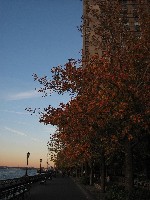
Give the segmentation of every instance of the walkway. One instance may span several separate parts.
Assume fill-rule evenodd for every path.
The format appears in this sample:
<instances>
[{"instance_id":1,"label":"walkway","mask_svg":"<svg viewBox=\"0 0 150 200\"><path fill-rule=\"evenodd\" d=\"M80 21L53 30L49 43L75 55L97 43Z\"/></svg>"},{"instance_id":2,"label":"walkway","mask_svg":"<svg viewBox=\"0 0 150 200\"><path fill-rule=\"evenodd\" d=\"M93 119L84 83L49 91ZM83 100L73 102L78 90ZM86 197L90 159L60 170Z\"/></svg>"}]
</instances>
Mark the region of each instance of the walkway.
<instances>
[{"instance_id":1,"label":"walkway","mask_svg":"<svg viewBox=\"0 0 150 200\"><path fill-rule=\"evenodd\" d=\"M28 198L26 199L33 200L93 200L91 196L74 182L72 179L73 178L65 177L64 178L60 176L58 177L52 179L54 180L47 180L46 184L34 183L31 187L30 194Z\"/></svg>"}]
</instances>

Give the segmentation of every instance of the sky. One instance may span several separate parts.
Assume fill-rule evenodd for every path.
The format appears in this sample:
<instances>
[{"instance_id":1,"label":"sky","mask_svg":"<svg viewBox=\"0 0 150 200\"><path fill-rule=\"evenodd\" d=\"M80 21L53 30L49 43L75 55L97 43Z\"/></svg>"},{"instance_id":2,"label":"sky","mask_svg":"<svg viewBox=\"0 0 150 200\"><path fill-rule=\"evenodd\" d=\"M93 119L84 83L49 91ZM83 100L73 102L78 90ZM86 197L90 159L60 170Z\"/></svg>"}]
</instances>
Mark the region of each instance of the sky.
<instances>
[{"instance_id":1,"label":"sky","mask_svg":"<svg viewBox=\"0 0 150 200\"><path fill-rule=\"evenodd\" d=\"M48 75L52 76L50 71L52 67L65 64L69 58L80 58L80 53L82 46L82 40L81 35L77 28L81 24L82 6L82 2L79 0L0 0L0 166L26 166L26 162L27 152L30 152L29 162L28 167L39 167L40 163L40 159L42 159L42 166L46 167L48 151L47 147L47 143L49 140L49 136L55 132L55 127L39 123L39 115L32 115L25 110L27 108L41 108L48 107L50 105L57 107L60 102L66 102L69 100L67 96L59 96L53 93L51 97L42 98L42 94L37 93L35 89L40 87L39 83L34 81L32 76L34 72L40 76ZM49 166L53 165L50 161Z\"/></svg>"}]
</instances>

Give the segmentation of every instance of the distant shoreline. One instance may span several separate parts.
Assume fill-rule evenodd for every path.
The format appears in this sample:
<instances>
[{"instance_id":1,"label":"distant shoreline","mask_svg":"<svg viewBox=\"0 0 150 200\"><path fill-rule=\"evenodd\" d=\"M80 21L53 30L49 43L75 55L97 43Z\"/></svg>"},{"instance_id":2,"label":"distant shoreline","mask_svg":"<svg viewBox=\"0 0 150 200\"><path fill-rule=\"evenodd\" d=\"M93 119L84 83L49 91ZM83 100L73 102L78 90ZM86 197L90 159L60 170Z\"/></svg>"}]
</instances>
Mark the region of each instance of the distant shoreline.
<instances>
[{"instance_id":1,"label":"distant shoreline","mask_svg":"<svg viewBox=\"0 0 150 200\"><path fill-rule=\"evenodd\" d=\"M13 166L0 166L0 169L5 169L10 168L8 169L12 168L25 169L27 168L25 167L21 167L17 166L11 167ZM36 169L38 168L32 167L28 167L28 169Z\"/></svg>"}]
</instances>

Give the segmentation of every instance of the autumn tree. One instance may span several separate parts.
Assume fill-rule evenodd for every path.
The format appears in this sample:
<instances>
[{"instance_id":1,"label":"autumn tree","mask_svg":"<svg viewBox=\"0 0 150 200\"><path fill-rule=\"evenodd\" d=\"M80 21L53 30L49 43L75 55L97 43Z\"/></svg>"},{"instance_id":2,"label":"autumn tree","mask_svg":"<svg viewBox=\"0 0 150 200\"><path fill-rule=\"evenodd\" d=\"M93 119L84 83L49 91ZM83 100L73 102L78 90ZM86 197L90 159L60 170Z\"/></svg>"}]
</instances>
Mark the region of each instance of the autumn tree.
<instances>
[{"instance_id":1,"label":"autumn tree","mask_svg":"<svg viewBox=\"0 0 150 200\"><path fill-rule=\"evenodd\" d=\"M71 94L71 100L66 104L61 104L57 109L50 106L41 113L40 122L58 126L57 139L62 145L58 155L64 158L64 162L69 161L73 164L87 160L89 161L93 156L100 155L108 156L113 151L117 151L118 147L124 151L125 155L125 163L126 167L125 180L125 186L127 191L131 192L133 188L133 170L132 163L133 149L139 141L149 133L149 101L150 97L149 90L149 61L150 53L149 49L150 45L150 21L148 9L149 9L149 2L143 1L136 1L138 18L140 28L140 32L133 30L130 31L126 24L126 15L124 15L122 7L118 1L100 1L92 0L96 6L92 7L87 0L87 6L89 14L85 16L83 27L83 31L87 22L92 25L89 28L89 43L94 49L94 55L89 52L88 57L83 51L83 59L79 62L71 60L64 66L59 66L52 69L52 80L46 77L39 78L35 73L33 78L43 85L39 91L44 93L45 97L52 91L62 95L65 91ZM105 52L101 52L103 44L106 46ZM103 190L105 186L104 182L105 176L103 178Z\"/></svg>"},{"instance_id":2,"label":"autumn tree","mask_svg":"<svg viewBox=\"0 0 150 200\"><path fill-rule=\"evenodd\" d=\"M110 102L104 101L112 104L106 104L110 119L109 124L112 130L116 131L117 134L115 134L121 143L124 143L124 147L126 164L126 189L130 191L133 187L132 150L135 144L144 136L149 133L148 123L149 111L149 87L149 53L150 39L149 37L150 31L149 1L132 1L128 7L124 8L124 6L128 6L120 3L122 1L96 1L85 1L87 10L84 21L83 28L85 32L85 37L88 37L89 49L89 55L96 53L106 59L109 64L102 68L98 78L102 80L99 83L99 87L103 87L105 93ZM136 7L136 17L134 11L131 11L131 7ZM85 63L88 60L86 54L86 47L85 50ZM85 31L88 25L88 32ZM112 102L110 97L114 98ZM98 87L97 94L100 90ZM134 19L136 23L133 22ZM113 91L113 96L111 93Z\"/></svg>"}]
</instances>

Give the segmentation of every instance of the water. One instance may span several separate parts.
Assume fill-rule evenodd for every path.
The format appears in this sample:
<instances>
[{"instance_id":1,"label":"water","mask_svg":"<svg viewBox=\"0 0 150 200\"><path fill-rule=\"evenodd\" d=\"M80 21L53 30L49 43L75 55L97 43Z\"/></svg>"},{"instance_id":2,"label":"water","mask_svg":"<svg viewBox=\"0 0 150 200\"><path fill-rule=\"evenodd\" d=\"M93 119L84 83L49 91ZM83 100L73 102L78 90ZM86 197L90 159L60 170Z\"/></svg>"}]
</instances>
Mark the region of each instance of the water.
<instances>
[{"instance_id":1,"label":"water","mask_svg":"<svg viewBox=\"0 0 150 200\"><path fill-rule=\"evenodd\" d=\"M19 178L25 175L26 171L25 169L17 168L0 168L0 180L5 180L10 179ZM35 169L28 169L28 174L29 176L33 176L37 174L37 170Z\"/></svg>"}]
</instances>

